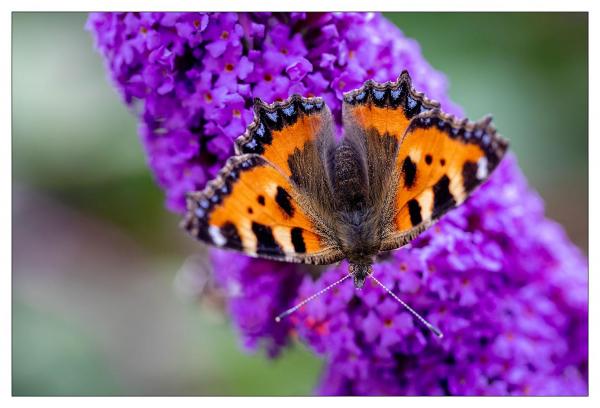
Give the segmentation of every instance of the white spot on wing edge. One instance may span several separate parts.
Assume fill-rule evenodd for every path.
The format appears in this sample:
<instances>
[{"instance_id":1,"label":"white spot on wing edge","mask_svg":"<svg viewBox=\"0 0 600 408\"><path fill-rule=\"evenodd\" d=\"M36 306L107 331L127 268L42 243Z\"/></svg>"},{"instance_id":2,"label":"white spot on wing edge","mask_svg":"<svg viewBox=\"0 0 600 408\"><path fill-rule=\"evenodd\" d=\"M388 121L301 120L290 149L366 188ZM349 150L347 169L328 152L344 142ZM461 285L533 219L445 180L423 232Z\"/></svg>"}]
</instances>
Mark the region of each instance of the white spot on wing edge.
<instances>
[{"instance_id":1,"label":"white spot on wing edge","mask_svg":"<svg viewBox=\"0 0 600 408\"><path fill-rule=\"evenodd\" d=\"M465 199L465 193L463 185L463 178L461 173L459 172L457 167L451 166L448 172L448 176L450 180L449 189L457 204L462 203Z\"/></svg>"},{"instance_id":2,"label":"white spot on wing edge","mask_svg":"<svg viewBox=\"0 0 600 408\"><path fill-rule=\"evenodd\" d=\"M221 246L225 245L226 241L225 237L223 237L222 233L221 235L220 228L213 225L210 225L208 229L209 234L211 237L216 246Z\"/></svg>"},{"instance_id":3,"label":"white spot on wing edge","mask_svg":"<svg viewBox=\"0 0 600 408\"><path fill-rule=\"evenodd\" d=\"M242 241L242 245L244 249L244 252L251 256L256 256L257 245L257 241L256 237L251 228L252 223L250 219L245 218L240 221L238 232Z\"/></svg>"},{"instance_id":4,"label":"white spot on wing edge","mask_svg":"<svg viewBox=\"0 0 600 408\"><path fill-rule=\"evenodd\" d=\"M277 226L273 228L273 233L274 237L277 242L282 248L286 254L295 254L294 246L291 240L291 229L288 227Z\"/></svg>"},{"instance_id":5,"label":"white spot on wing edge","mask_svg":"<svg viewBox=\"0 0 600 408\"><path fill-rule=\"evenodd\" d=\"M479 159L477 163L477 169L476 176L478 180L482 180L486 178L488 174L488 162L486 157L484 156Z\"/></svg>"},{"instance_id":6,"label":"white spot on wing edge","mask_svg":"<svg viewBox=\"0 0 600 408\"><path fill-rule=\"evenodd\" d=\"M432 215L433 207L434 196L433 191L430 187L428 189L422 192L417 199L421 208L421 218L424 220L430 219Z\"/></svg>"}]
</instances>

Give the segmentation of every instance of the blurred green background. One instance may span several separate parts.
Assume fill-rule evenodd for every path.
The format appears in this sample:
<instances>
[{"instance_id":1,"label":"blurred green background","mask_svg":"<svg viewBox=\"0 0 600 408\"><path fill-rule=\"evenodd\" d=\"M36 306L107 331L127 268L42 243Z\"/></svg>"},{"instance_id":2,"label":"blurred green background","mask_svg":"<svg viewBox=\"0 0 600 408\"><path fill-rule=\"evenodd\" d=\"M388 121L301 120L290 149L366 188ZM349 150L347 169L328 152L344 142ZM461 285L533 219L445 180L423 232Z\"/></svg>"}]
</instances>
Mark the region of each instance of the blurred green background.
<instances>
[{"instance_id":1,"label":"blurred green background","mask_svg":"<svg viewBox=\"0 0 600 408\"><path fill-rule=\"evenodd\" d=\"M109 83L99 55L94 50L90 35L84 31L85 13L13 13L13 32L13 191L13 394L18 395L198 394L207 395L310 395L320 373L322 362L298 343L276 360L242 352L235 333L218 301L197 297L201 284L191 278L189 265L200 248L178 230L179 217L164 210L162 192L154 185L136 134L136 122ZM426 59L449 77L451 96L473 120L492 112L499 130L509 140L529 181L545 200L548 216L559 221L585 254L588 250L588 180L587 127L588 107L587 14L392 13L387 15L409 36L419 41Z\"/></svg>"}]
</instances>

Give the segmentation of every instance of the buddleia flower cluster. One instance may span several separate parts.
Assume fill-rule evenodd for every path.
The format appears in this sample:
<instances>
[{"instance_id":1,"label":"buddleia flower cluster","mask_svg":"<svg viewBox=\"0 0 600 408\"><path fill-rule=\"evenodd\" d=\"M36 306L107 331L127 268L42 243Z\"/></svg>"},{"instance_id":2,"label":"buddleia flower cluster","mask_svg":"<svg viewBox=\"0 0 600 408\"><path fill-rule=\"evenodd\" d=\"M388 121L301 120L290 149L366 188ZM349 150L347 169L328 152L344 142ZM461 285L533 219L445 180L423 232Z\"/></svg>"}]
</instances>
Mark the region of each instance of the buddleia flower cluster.
<instances>
[{"instance_id":1,"label":"buddleia flower cluster","mask_svg":"<svg viewBox=\"0 0 600 408\"><path fill-rule=\"evenodd\" d=\"M264 349L273 358L295 338L303 342L326 362L315 392L327 395L587 395L587 261L570 241L560 226L544 217L543 201L526 183L514 156L509 154L490 178L472 197L403 249L394 251L374 265L374 275L446 334L442 340L434 336L370 279L360 292L348 281L335 287L278 324L273 317L345 275L347 263L320 269L317 279L307 266L255 259L214 249L210 252L215 279L228 297L228 310L246 349ZM322 97L330 108L340 132L342 93L360 87L368 78L380 82L395 80L404 68L410 72L415 89L440 102L444 111L459 115L463 112L448 99L446 78L424 60L417 42L404 36L397 27L376 13L93 13L87 23L112 79L124 102L138 115L140 133L153 176L165 192L168 209L183 214L186 192L201 190L233 153L233 142L253 120L252 101L255 96L268 103L284 100L293 94Z\"/></svg>"}]
</instances>

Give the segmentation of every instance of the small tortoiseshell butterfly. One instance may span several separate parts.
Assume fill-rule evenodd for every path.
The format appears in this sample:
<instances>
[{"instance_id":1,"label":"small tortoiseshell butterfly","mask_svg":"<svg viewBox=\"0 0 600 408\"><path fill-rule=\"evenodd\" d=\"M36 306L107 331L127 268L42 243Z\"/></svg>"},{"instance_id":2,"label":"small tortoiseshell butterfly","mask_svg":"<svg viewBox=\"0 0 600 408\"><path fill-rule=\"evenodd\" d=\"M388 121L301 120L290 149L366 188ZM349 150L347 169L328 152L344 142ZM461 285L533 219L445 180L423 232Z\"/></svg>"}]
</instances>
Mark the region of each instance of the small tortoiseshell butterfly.
<instances>
[{"instance_id":1,"label":"small tortoiseshell butterfly","mask_svg":"<svg viewBox=\"0 0 600 408\"><path fill-rule=\"evenodd\" d=\"M267 105L256 98L254 121L236 142L236 153L203 191L188 194L188 212L183 225L195 238L218 247L240 251L250 256L283 261L316 264L330 264L347 258L350 263L350 273L357 288L361 288L379 252L396 249L408 243L448 211L463 202L494 170L505 153L508 143L497 134L488 117L476 123L458 119L441 111L438 104L412 89L410 76L405 70L396 82L380 84L368 80L361 88L345 94L343 104L344 139L337 144L333 136L334 128L330 111L321 98L305 98L295 95L285 101Z\"/></svg>"}]
</instances>

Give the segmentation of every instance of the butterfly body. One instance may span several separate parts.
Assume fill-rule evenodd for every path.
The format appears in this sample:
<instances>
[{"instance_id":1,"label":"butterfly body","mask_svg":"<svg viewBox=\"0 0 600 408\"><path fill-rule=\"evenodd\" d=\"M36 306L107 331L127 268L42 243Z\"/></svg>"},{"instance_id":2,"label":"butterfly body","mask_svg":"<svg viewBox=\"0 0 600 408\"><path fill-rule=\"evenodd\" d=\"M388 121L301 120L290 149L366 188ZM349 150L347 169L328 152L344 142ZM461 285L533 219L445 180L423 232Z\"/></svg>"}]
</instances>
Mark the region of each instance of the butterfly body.
<instances>
[{"instance_id":1,"label":"butterfly body","mask_svg":"<svg viewBox=\"0 0 600 408\"><path fill-rule=\"evenodd\" d=\"M360 148L345 140L335 148L333 156L333 180L329 181L332 186L336 217L334 225L336 226L334 240L346 259L350 262L349 272L353 275L356 287L362 287L364 281L371 270L371 266L380 249L386 223L385 219L391 217L391 210L387 218L384 211L377 211L371 200L369 189L368 169Z\"/></svg>"},{"instance_id":2,"label":"butterfly body","mask_svg":"<svg viewBox=\"0 0 600 408\"><path fill-rule=\"evenodd\" d=\"M215 180L209 182L203 191L188 195L188 213L182 225L196 238L218 247L240 251L252 256L291 262L326 264L348 259L355 286L362 286L378 253L404 246L449 210L461 204L491 173L504 155L507 145L486 119L476 123L457 119L440 111L438 104L412 89L409 74L405 71L395 83L378 84L369 80L363 87L345 95L343 109L344 139L335 142L331 114L322 99L293 96L286 101L269 105L255 100L255 120L236 142L236 155L230 158Z\"/></svg>"}]
</instances>

